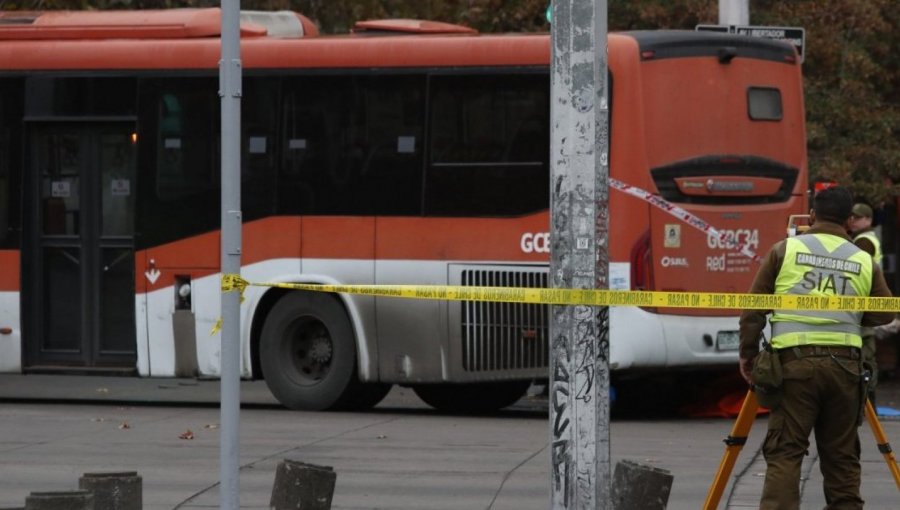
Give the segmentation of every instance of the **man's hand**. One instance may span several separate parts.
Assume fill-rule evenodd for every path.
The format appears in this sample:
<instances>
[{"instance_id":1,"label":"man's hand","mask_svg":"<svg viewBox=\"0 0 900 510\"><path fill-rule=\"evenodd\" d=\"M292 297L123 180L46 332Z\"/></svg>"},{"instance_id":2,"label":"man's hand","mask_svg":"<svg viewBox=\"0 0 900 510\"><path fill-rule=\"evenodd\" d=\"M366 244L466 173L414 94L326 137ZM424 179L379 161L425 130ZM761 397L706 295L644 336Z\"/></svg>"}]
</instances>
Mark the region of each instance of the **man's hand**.
<instances>
[{"instance_id":1,"label":"man's hand","mask_svg":"<svg viewBox=\"0 0 900 510\"><path fill-rule=\"evenodd\" d=\"M740 372L742 376L748 384L752 384L751 374L753 365L753 358L749 359L741 357L739 361L739 366Z\"/></svg>"},{"instance_id":2,"label":"man's hand","mask_svg":"<svg viewBox=\"0 0 900 510\"><path fill-rule=\"evenodd\" d=\"M900 333L900 319L895 318L892 322L888 324L875 327L874 330L877 339L882 340L889 338L894 335Z\"/></svg>"}]
</instances>

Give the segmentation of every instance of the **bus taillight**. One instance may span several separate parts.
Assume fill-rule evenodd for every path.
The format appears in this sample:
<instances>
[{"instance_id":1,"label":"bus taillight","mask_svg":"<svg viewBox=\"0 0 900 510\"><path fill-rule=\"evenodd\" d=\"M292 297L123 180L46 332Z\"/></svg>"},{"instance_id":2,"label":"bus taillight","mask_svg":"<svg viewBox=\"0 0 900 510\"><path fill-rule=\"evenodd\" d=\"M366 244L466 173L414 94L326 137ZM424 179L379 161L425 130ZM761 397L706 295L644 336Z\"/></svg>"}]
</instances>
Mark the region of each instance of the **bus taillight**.
<instances>
[{"instance_id":1,"label":"bus taillight","mask_svg":"<svg viewBox=\"0 0 900 510\"><path fill-rule=\"evenodd\" d=\"M630 257L631 269L631 282L632 290L652 290L652 268L650 252L651 247L650 238L650 231L648 230L641 236L631 249Z\"/></svg>"}]
</instances>

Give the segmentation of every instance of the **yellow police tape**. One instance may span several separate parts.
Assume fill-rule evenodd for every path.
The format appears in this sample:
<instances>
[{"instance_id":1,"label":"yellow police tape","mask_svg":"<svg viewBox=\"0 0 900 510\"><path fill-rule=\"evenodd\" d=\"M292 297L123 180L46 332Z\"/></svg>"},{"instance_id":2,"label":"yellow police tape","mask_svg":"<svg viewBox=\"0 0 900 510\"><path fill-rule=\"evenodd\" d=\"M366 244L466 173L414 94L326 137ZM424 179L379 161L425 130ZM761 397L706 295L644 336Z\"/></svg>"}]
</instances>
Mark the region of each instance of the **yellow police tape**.
<instances>
[{"instance_id":1,"label":"yellow police tape","mask_svg":"<svg viewBox=\"0 0 900 510\"><path fill-rule=\"evenodd\" d=\"M731 293L638 291L582 289L494 287L428 285L342 285L287 283L261 283L249 282L234 274L222 275L222 292L238 290L242 295L247 286L272 287L299 290L401 298L441 300L570 305L660 307L721 309L808 310L900 312L900 298L842 296L746 294Z\"/></svg>"}]
</instances>

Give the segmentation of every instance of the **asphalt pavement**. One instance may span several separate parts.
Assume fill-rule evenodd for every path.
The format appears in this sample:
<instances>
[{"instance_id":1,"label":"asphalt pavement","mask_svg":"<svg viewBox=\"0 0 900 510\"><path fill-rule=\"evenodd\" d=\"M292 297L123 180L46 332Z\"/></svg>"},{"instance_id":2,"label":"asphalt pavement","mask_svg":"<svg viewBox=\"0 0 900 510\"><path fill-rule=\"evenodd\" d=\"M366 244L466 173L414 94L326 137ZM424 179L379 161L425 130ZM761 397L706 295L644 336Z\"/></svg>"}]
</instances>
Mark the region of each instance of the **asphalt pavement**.
<instances>
[{"instance_id":1,"label":"asphalt pavement","mask_svg":"<svg viewBox=\"0 0 900 510\"><path fill-rule=\"evenodd\" d=\"M309 413L281 409L262 381L241 382L241 509L267 509L277 466L285 458L334 468L337 477L332 509L448 509L534 510L549 508L549 428L546 398L529 396L505 411L489 416L445 415L429 409L407 388L395 388L375 410L363 413ZM29 492L77 489L78 478L85 473L137 471L142 478L144 509L161 510L219 508L219 381L209 380L85 376L0 374L0 508L22 507ZM730 432L734 419L668 417L613 419L610 428L611 465L625 459L672 472L674 478L668 509L700 509L724 452L723 438ZM756 420L726 487L719 509L756 509L766 466L758 450L765 432L765 418ZM863 493L867 509L899 509L900 493L866 423L860 430L863 452ZM812 447L804 465L803 510L824 508L817 454ZM879 405L899 408L900 382L884 383ZM889 440L900 444L900 419L883 416L881 423Z\"/></svg>"}]
</instances>

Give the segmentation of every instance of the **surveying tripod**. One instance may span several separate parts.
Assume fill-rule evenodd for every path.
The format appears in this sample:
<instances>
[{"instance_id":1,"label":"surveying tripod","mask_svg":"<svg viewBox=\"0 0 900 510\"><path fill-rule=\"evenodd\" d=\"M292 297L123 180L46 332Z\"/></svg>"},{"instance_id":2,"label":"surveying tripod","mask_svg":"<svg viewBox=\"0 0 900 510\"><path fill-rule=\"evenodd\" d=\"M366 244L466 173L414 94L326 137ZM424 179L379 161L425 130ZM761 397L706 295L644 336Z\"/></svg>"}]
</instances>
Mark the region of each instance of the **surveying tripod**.
<instances>
[{"instance_id":1,"label":"surveying tripod","mask_svg":"<svg viewBox=\"0 0 900 510\"><path fill-rule=\"evenodd\" d=\"M747 394L737 418L729 436L724 440L726 448L715 478L704 503L703 510L713 510L717 508L726 484L737 459L738 454L745 444L751 427L756 416L759 405L755 394L751 389ZM875 436L878 449L882 454L897 486L900 491L900 470L871 401L867 401L865 408L866 418Z\"/></svg>"}]
</instances>

